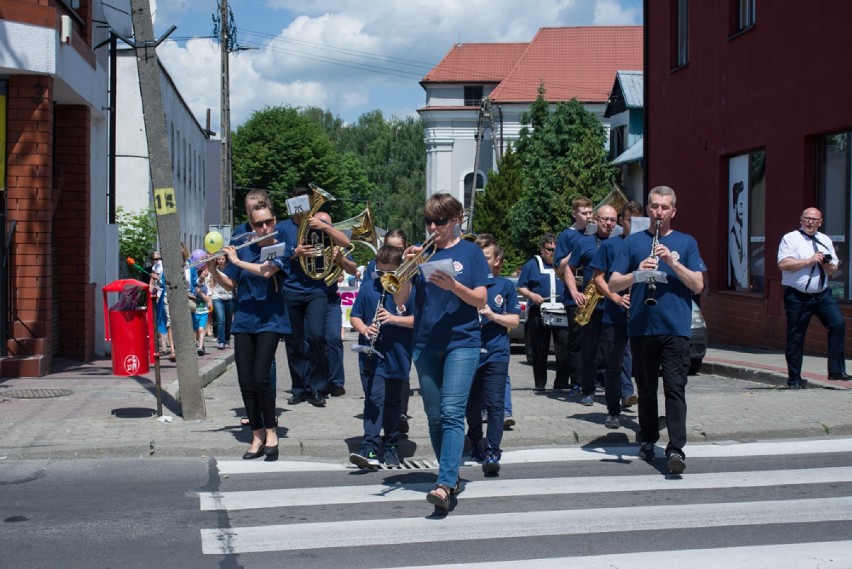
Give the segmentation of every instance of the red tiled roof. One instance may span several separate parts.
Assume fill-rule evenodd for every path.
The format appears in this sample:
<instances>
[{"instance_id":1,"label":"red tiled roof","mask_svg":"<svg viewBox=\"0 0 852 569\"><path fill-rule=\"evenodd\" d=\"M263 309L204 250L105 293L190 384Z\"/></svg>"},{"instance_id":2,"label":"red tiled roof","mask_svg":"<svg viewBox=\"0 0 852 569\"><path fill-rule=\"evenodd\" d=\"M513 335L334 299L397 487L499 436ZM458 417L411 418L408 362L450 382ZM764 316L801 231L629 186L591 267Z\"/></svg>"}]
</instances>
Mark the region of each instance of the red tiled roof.
<instances>
[{"instance_id":1,"label":"red tiled roof","mask_svg":"<svg viewBox=\"0 0 852 569\"><path fill-rule=\"evenodd\" d=\"M564 101L575 97L582 102L607 102L615 73L620 69L643 70L643 39L641 26L593 26L580 27L541 28L529 44L463 44L454 46L441 62L424 77L421 83L449 82L460 83L500 83L490 95L492 101L504 103L525 103L535 101L541 82L546 87L545 99L549 101Z\"/></svg>"},{"instance_id":2,"label":"red tiled roof","mask_svg":"<svg viewBox=\"0 0 852 569\"><path fill-rule=\"evenodd\" d=\"M473 43L469 44L458 44L452 47L440 63L436 66L422 79L420 83L448 82L498 83L503 80L527 48L529 43Z\"/></svg>"},{"instance_id":3,"label":"red tiled roof","mask_svg":"<svg viewBox=\"0 0 852 569\"><path fill-rule=\"evenodd\" d=\"M525 52L508 75L490 95L491 100L498 102L530 102L535 100L540 82L544 84L546 90L545 99L549 101L564 101L574 97L583 102L607 102L615 73L620 69L643 70L643 39L641 26L595 26L588 27L541 28Z\"/></svg>"}]
</instances>

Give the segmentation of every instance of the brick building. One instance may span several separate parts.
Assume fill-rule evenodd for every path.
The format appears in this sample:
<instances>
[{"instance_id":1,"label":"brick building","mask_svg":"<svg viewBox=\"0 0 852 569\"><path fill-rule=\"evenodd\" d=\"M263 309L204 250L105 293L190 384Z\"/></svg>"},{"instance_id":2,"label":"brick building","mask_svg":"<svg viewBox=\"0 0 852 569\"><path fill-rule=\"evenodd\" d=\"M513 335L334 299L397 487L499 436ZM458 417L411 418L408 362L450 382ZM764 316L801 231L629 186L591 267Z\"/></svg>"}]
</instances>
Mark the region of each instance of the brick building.
<instances>
[{"instance_id":1,"label":"brick building","mask_svg":"<svg viewBox=\"0 0 852 569\"><path fill-rule=\"evenodd\" d=\"M786 323L779 272L775 261L782 234L798 228L802 210L816 204L824 213L823 231L833 239L843 265L829 283L847 319L852 317L849 244L852 221L850 194L852 190L852 108L845 79L852 73L852 39L848 33L852 15L852 3L738 0L711 2L672 0L668 2L645 2L645 101L646 123L644 144L646 188L667 184L678 192L677 228L695 235L709 270L709 295L701 301L712 342L784 350ZM824 329L817 323L811 326L806 349L819 355L826 352ZM847 334L847 346L852 346L852 335Z\"/></svg>"}]
</instances>

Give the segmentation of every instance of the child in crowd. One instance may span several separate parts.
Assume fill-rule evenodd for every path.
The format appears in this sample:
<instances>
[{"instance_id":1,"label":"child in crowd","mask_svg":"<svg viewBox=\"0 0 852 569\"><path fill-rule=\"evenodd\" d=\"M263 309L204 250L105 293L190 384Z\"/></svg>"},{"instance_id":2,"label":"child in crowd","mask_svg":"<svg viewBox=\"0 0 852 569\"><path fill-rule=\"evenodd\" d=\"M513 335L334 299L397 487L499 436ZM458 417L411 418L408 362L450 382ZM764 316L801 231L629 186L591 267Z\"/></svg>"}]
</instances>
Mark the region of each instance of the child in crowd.
<instances>
[{"instance_id":1,"label":"child in crowd","mask_svg":"<svg viewBox=\"0 0 852 569\"><path fill-rule=\"evenodd\" d=\"M402 250L384 245L378 252L376 258L376 278L364 279L351 311L350 323L359 334L359 344L352 349L359 352L359 369L365 396L363 416L364 437L360 449L350 455L350 462L362 468L374 468L379 466L380 434L383 429L385 434L381 439L385 467L398 467L400 463L397 449L401 414L401 400L403 389L407 390L413 347L413 318L410 299L405 305L397 306L392 295L384 291L380 281L382 275L396 270L402 262Z\"/></svg>"},{"instance_id":2,"label":"child in crowd","mask_svg":"<svg viewBox=\"0 0 852 569\"><path fill-rule=\"evenodd\" d=\"M197 277L194 288L195 302L195 310L193 317L194 329L196 330L197 348L198 355L201 356L205 354L204 341L206 335L210 301L207 280L209 274L206 266L202 265L197 268Z\"/></svg>"},{"instance_id":3,"label":"child in crowd","mask_svg":"<svg viewBox=\"0 0 852 569\"><path fill-rule=\"evenodd\" d=\"M519 325L520 305L514 283L500 275L503 263L503 251L494 237L488 234L480 234L476 241L483 251L494 279L494 284L487 289L488 297L486 305L480 309L481 334L482 346L479 365L472 384L467 406L468 437L471 443L471 457L478 462L482 462L484 474L495 475L500 471L501 445L504 426L504 411L510 353L509 330ZM483 403L487 412L487 438L483 446L482 409Z\"/></svg>"}]
</instances>

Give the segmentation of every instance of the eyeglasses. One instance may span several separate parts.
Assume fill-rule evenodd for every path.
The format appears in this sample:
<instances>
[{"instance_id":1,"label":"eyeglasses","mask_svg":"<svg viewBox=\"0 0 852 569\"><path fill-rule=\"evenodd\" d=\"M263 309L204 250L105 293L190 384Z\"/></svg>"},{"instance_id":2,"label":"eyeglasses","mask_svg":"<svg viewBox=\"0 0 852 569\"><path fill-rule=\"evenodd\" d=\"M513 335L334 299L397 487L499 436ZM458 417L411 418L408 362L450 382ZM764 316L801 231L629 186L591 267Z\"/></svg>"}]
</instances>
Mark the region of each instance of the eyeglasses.
<instances>
[{"instance_id":1,"label":"eyeglasses","mask_svg":"<svg viewBox=\"0 0 852 569\"><path fill-rule=\"evenodd\" d=\"M446 218L432 219L433 218L424 217L424 222L427 227L433 224L437 227L441 227L447 225L450 219Z\"/></svg>"},{"instance_id":2,"label":"eyeglasses","mask_svg":"<svg viewBox=\"0 0 852 569\"><path fill-rule=\"evenodd\" d=\"M150 259L153 261L158 261L163 259L161 257L158 257Z\"/></svg>"},{"instance_id":3,"label":"eyeglasses","mask_svg":"<svg viewBox=\"0 0 852 569\"><path fill-rule=\"evenodd\" d=\"M274 217L269 219L251 223L251 225L256 229L259 229L265 227L274 225L275 221Z\"/></svg>"},{"instance_id":4,"label":"eyeglasses","mask_svg":"<svg viewBox=\"0 0 852 569\"><path fill-rule=\"evenodd\" d=\"M801 217L802 221L806 222L815 223L821 222L822 220L821 218L807 217Z\"/></svg>"},{"instance_id":5,"label":"eyeglasses","mask_svg":"<svg viewBox=\"0 0 852 569\"><path fill-rule=\"evenodd\" d=\"M544 251L549 252L555 252L555 247L543 247Z\"/></svg>"}]
</instances>

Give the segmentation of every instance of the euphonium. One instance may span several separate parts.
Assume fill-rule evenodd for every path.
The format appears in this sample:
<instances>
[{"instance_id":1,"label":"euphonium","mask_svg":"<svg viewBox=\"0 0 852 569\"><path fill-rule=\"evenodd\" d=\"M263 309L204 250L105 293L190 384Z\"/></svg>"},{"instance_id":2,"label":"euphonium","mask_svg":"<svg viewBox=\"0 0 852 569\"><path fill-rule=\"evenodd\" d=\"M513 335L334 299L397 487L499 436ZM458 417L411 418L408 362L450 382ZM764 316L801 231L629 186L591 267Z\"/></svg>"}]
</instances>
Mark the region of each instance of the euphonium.
<instances>
[{"instance_id":1,"label":"euphonium","mask_svg":"<svg viewBox=\"0 0 852 569\"><path fill-rule=\"evenodd\" d=\"M420 265L428 261L437 251L434 235L428 238L422 245L421 251L411 258L405 261L392 273L383 274L380 280L383 288L389 293L394 294L400 290L403 283L407 282L417 274Z\"/></svg>"},{"instance_id":2,"label":"euphonium","mask_svg":"<svg viewBox=\"0 0 852 569\"><path fill-rule=\"evenodd\" d=\"M324 232L311 232L309 221L312 216L317 213L325 202L336 200L333 196L321 188L311 183L309 186L312 191L310 198L310 208L308 212L303 212L298 229L296 245L307 242L309 233L311 233L311 244L314 248L314 254L299 257L300 264L306 275L315 280L323 279L332 270L333 254L333 244Z\"/></svg>"},{"instance_id":3,"label":"euphonium","mask_svg":"<svg viewBox=\"0 0 852 569\"><path fill-rule=\"evenodd\" d=\"M354 249L356 244L361 244L369 248L375 253L378 246L378 237L372 217L372 213L368 205L361 213L356 216L346 220L331 224L335 228L342 231L351 230L350 246L343 251L344 256L351 254ZM324 277L325 282L329 286L336 282L342 270L341 266L336 262L330 266ZM337 256L333 253L335 248L332 244L330 255L333 260Z\"/></svg>"},{"instance_id":4,"label":"euphonium","mask_svg":"<svg viewBox=\"0 0 852 569\"><path fill-rule=\"evenodd\" d=\"M656 305L657 301L655 296L656 294L656 279L652 277L648 281L646 291L645 305L651 306ZM659 244L660 226L660 219L656 220L655 234L651 246L650 256L657 260L657 256L654 254L656 249Z\"/></svg>"},{"instance_id":5,"label":"euphonium","mask_svg":"<svg viewBox=\"0 0 852 569\"><path fill-rule=\"evenodd\" d=\"M596 306L603 296L600 292L599 292L592 279L587 285L584 290L585 302L583 306L577 308L574 319L577 324L581 326L588 324L594 311Z\"/></svg>"}]
</instances>

